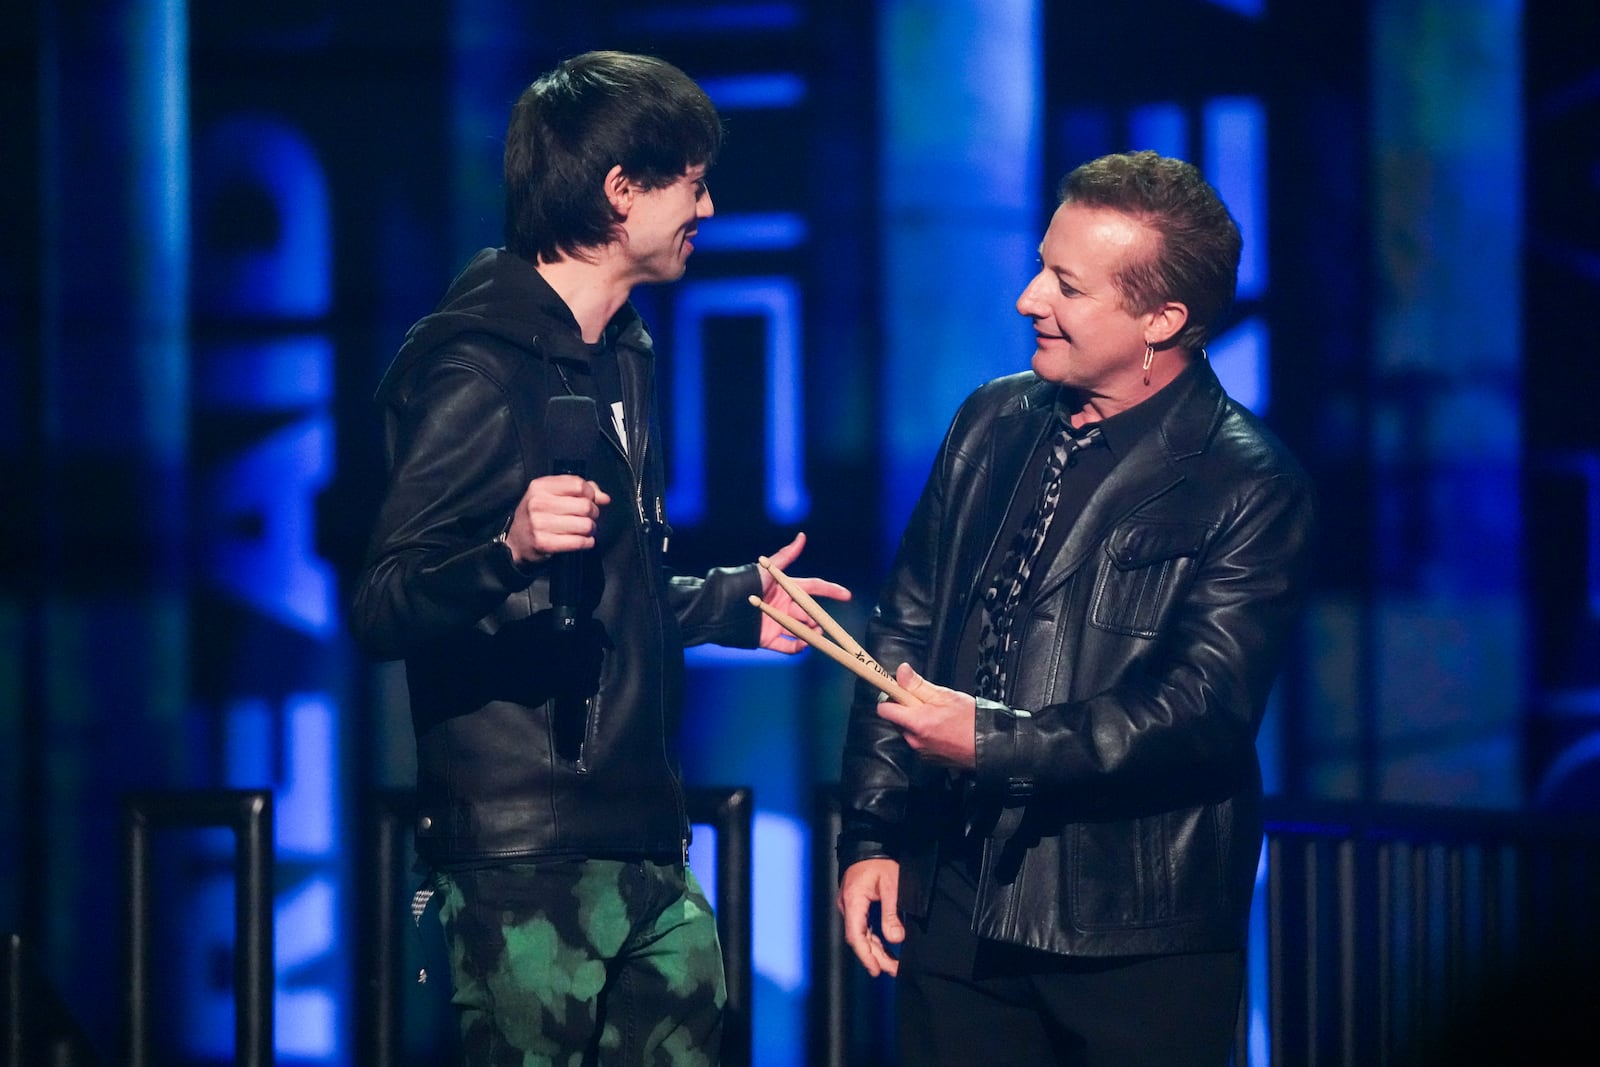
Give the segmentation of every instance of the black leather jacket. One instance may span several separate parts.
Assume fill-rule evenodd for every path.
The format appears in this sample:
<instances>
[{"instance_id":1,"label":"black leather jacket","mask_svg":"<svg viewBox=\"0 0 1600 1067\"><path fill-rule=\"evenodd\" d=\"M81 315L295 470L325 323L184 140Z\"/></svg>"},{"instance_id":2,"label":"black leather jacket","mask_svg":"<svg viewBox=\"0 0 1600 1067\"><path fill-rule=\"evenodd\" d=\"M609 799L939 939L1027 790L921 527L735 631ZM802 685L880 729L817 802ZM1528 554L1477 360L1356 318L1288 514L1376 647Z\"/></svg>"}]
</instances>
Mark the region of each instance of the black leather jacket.
<instances>
[{"instance_id":1,"label":"black leather jacket","mask_svg":"<svg viewBox=\"0 0 1600 1067\"><path fill-rule=\"evenodd\" d=\"M596 395L587 350L568 308L528 263L504 251L484 250L459 275L437 310L414 326L380 388L390 478L354 599L351 627L362 649L377 659L405 658L418 758L417 847L422 858L445 866L559 853L679 855L689 834L675 745L682 705L684 645L705 642L755 647L759 617L745 599L761 589L754 565L691 579L667 573L661 446L655 418L651 337L630 305L607 328L620 365L629 441L620 442L605 403L597 404L604 438L585 470L613 499L601 512L596 548L584 554L583 605L577 634L562 634L550 626L549 566L520 569L497 539L531 479L552 472L552 453L543 422L549 398L570 393Z\"/></svg>"},{"instance_id":2,"label":"black leather jacket","mask_svg":"<svg viewBox=\"0 0 1600 1067\"><path fill-rule=\"evenodd\" d=\"M1127 450L1088 502L1031 590L1032 602L1013 627L1017 645L1009 671L1012 708L980 699L976 729L976 779L964 810L985 836L973 927L980 936L1063 954L1097 956L1222 950L1242 947L1262 832L1256 734L1303 596L1313 524L1313 491L1301 468L1250 413L1227 398L1208 364L1201 362L1169 387L1180 391L1155 431ZM1051 418L1055 387L1026 372L988 383L956 415L906 531L864 643L887 668L904 661L940 684L971 692L971 680L950 677L966 615L999 558L994 541L1027 462ZM841 867L872 856L899 859L901 911L925 914L939 835L956 810L950 773L923 763L874 712L875 692L861 685L849 721L843 767Z\"/></svg>"}]
</instances>

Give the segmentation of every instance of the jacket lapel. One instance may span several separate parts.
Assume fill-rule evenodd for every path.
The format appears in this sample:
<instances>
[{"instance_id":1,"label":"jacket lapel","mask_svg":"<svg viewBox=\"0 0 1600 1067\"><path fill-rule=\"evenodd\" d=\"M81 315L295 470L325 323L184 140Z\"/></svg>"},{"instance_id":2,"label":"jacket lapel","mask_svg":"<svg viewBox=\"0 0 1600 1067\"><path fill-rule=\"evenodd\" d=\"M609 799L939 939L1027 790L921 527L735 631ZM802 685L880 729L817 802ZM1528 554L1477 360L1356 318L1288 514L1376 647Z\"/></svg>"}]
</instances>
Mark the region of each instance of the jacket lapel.
<instances>
[{"instance_id":1,"label":"jacket lapel","mask_svg":"<svg viewBox=\"0 0 1600 1067\"><path fill-rule=\"evenodd\" d=\"M1221 413L1225 398L1209 364L1202 364L1188 393L1177 401L1155 432L1148 434L1127 451L1092 495L1078 516L1057 516L1072 523L1062 547L1039 581L1038 596L1046 595L1072 576L1103 543L1112 527L1144 503L1168 491L1184 479L1177 461L1203 452Z\"/></svg>"},{"instance_id":2,"label":"jacket lapel","mask_svg":"<svg viewBox=\"0 0 1600 1067\"><path fill-rule=\"evenodd\" d=\"M1032 508L1038 486L1022 486L1029 462L1049 427L1053 414L1054 386L1040 382L1028 392L1026 405L1017 412L996 418L990 442L988 460L989 476L983 490L982 513L972 528L990 531L987 541L973 545L974 554L968 574L967 593L963 618L994 572L1006 547L998 543L1010 517L1011 508Z\"/></svg>"}]
</instances>

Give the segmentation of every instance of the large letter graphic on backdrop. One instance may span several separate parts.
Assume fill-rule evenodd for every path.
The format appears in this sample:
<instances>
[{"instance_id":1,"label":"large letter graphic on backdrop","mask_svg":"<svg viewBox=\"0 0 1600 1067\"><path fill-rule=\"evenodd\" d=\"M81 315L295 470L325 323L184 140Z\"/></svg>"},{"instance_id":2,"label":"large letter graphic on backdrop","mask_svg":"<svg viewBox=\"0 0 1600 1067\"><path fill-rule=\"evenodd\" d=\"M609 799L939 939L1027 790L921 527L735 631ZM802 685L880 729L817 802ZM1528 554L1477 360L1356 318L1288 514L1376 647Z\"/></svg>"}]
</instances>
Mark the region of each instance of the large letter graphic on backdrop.
<instances>
[{"instance_id":1,"label":"large letter graphic on backdrop","mask_svg":"<svg viewBox=\"0 0 1600 1067\"><path fill-rule=\"evenodd\" d=\"M288 651L328 646L339 626L333 569L315 553L315 502L333 474L332 380L333 348L322 320L332 306L328 196L323 169L301 133L277 118L233 116L205 130L196 150L196 207L209 240L197 249L196 308L217 337L196 352L195 407L224 443L198 461L203 470L200 502L213 533L201 548L204 579L244 614L227 620L243 634L219 703L229 786L273 786L277 805L276 842L281 883L275 908L275 1048L298 1062L335 1063L341 1054L341 983L334 977L340 870L337 861L339 781L337 709L314 657ZM190 1051L224 1051L229 1035L227 995L201 966L190 966L184 1034ZM227 950L231 937L217 875L200 883L193 917L203 955Z\"/></svg>"}]
</instances>

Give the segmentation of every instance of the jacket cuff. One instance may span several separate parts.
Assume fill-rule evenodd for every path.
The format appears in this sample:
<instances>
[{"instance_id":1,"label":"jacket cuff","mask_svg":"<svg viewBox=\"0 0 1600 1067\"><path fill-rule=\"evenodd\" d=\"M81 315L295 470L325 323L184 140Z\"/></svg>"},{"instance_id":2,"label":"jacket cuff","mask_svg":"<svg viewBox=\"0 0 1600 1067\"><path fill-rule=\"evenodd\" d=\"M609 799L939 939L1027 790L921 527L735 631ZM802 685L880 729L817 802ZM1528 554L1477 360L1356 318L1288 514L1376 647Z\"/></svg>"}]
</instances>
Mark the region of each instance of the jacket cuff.
<instances>
[{"instance_id":1,"label":"jacket cuff","mask_svg":"<svg viewBox=\"0 0 1600 1067\"><path fill-rule=\"evenodd\" d=\"M1032 714L1026 710L1010 708L997 702L980 697L976 699L975 774L977 788L986 795L1001 798L1005 804L1023 803L1034 794L1035 778L1024 755L1031 747L1028 738L1035 732Z\"/></svg>"},{"instance_id":2,"label":"jacket cuff","mask_svg":"<svg viewBox=\"0 0 1600 1067\"><path fill-rule=\"evenodd\" d=\"M839 873L841 877L846 869L855 863L870 859L896 859L895 853L887 842L875 840L870 835L864 836L859 833L854 833L847 829L838 836L835 845L835 852Z\"/></svg>"},{"instance_id":3,"label":"jacket cuff","mask_svg":"<svg viewBox=\"0 0 1600 1067\"><path fill-rule=\"evenodd\" d=\"M757 564L751 563L734 567L714 568L707 574L707 583L713 587L718 602L729 609L720 613L727 622L713 642L729 648L754 649L759 648L761 612L747 602L750 595L759 597L762 592L762 583Z\"/></svg>"},{"instance_id":4,"label":"jacket cuff","mask_svg":"<svg viewBox=\"0 0 1600 1067\"><path fill-rule=\"evenodd\" d=\"M759 565L751 563L727 569L728 573L734 575L736 604L742 606L748 614L742 627L743 633L742 643L734 647L755 649L760 647L760 635L762 615L758 609L748 603L748 597L753 595L759 598L762 594L762 580Z\"/></svg>"},{"instance_id":5,"label":"jacket cuff","mask_svg":"<svg viewBox=\"0 0 1600 1067\"><path fill-rule=\"evenodd\" d=\"M516 561L506 540L506 535L503 531L488 547L490 564L495 574L509 590L518 591L524 589L545 572L545 565L541 563L520 564Z\"/></svg>"},{"instance_id":6,"label":"jacket cuff","mask_svg":"<svg viewBox=\"0 0 1600 1067\"><path fill-rule=\"evenodd\" d=\"M502 531L495 539L494 544L500 548L515 573L531 580L539 574L541 569L541 563L520 563L516 560L507 540L509 529L509 523L507 529Z\"/></svg>"},{"instance_id":7,"label":"jacket cuff","mask_svg":"<svg viewBox=\"0 0 1600 1067\"><path fill-rule=\"evenodd\" d=\"M760 595L760 581L755 563L738 567L712 569L702 579L676 575L668 580L669 593L686 645L717 644L725 647L753 649L758 647L760 613L748 603L749 595Z\"/></svg>"}]
</instances>

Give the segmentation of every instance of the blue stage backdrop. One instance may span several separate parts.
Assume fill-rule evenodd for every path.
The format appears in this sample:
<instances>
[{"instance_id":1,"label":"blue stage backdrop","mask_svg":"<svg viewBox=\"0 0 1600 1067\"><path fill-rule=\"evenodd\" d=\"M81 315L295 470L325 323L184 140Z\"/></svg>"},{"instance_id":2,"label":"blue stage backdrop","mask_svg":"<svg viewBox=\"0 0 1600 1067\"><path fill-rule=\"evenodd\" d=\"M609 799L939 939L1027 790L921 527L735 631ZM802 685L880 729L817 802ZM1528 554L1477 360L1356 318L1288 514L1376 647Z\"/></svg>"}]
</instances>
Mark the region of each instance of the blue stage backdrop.
<instances>
[{"instance_id":1,"label":"blue stage backdrop","mask_svg":"<svg viewBox=\"0 0 1600 1067\"><path fill-rule=\"evenodd\" d=\"M804 529L812 541L797 570L840 579L857 593L839 618L859 634L903 522L956 405L981 380L1025 366L1031 338L1015 307L1065 170L1104 151L1149 148L1192 158L1225 195L1247 237L1237 307L1209 354L1229 388L1282 432L1322 486L1326 530L1311 612L1261 742L1271 791L1304 797L1595 810L1600 753L1600 446L1588 402L1600 363L1571 312L1596 304L1596 57L1553 0L1386 0L1310 5L1253 0L753 2L415 0L232 6L215 0L24 0L0 13L0 79L14 119L0 174L0 479L0 930L18 930L40 977L109 1063L121 1050L119 804L130 789L270 788L276 804L276 1049L283 1065L354 1064L357 991L370 977L353 933L369 904L355 898L362 801L413 780L409 718L399 668L357 659L342 617L382 477L374 387L403 335L475 249L500 242L500 140L510 105L529 80L567 54L598 46L656 52L700 78L727 121L727 149L710 179L717 206L683 282L637 294L661 349L674 559L684 571L751 560ZM851 678L822 657L693 650L685 750L689 783L755 789L755 1063L803 1064L812 915L805 892L813 791L835 780ZM164 839L157 879L159 1063L222 1063L232 1055L230 845L212 833ZM452 1036L444 982L407 990L406 1053L434 1061ZM859 1058L892 1063L884 1043Z\"/></svg>"}]
</instances>

